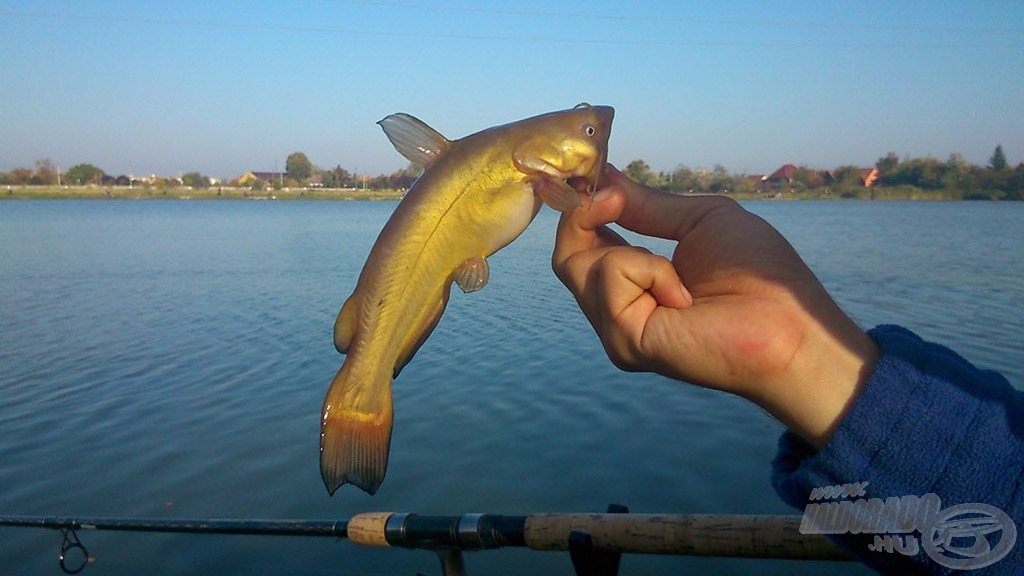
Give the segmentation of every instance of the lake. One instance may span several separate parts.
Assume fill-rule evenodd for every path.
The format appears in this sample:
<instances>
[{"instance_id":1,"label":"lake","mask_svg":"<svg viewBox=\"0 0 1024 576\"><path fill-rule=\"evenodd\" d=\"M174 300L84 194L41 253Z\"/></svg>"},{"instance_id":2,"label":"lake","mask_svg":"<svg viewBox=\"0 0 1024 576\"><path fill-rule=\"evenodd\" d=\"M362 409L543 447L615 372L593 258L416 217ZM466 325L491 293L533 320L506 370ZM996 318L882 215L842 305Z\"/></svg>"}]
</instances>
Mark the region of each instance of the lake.
<instances>
[{"instance_id":1,"label":"lake","mask_svg":"<svg viewBox=\"0 0 1024 576\"><path fill-rule=\"evenodd\" d=\"M347 486L328 498L318 470L319 410L327 387L343 358L332 349L332 325L380 228L396 205L392 202L151 201L0 201L0 515L41 515L200 518L345 518L363 511L390 510L430 514L600 512L613 502L643 513L797 514L781 503L769 483L769 467L781 427L761 410L743 400L650 375L621 373L612 366L568 291L554 278L549 261L557 215L546 208L522 238L492 258L490 284L477 294L454 293L441 324L393 385L396 415L388 475L376 497ZM844 309L863 326L901 323L927 338L947 344L978 365L1002 371L1019 388L1024 380L1024 203L804 202L746 203L786 235ZM330 539L83 532L82 539L96 559L84 574L338 575L440 573L431 552L365 548ZM857 565L627 555L620 574L869 574ZM0 576L58 574L59 533L47 530L0 527ZM467 555L469 574L573 573L568 554L501 549ZM665 242L646 242L654 251L670 252Z\"/></svg>"}]
</instances>

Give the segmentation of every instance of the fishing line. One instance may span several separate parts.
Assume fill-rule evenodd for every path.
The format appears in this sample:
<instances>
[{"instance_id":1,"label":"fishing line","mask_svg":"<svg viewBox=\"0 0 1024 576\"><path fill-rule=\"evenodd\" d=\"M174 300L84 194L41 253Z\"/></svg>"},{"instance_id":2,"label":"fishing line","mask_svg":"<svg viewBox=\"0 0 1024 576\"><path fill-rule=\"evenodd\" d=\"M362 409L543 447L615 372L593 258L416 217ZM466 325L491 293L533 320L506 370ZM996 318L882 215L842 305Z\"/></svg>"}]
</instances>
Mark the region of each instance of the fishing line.
<instances>
[{"instance_id":1,"label":"fishing line","mask_svg":"<svg viewBox=\"0 0 1024 576\"><path fill-rule=\"evenodd\" d=\"M588 20L604 20L620 22L641 22L683 24L689 24L701 26L727 26L746 27L758 29L771 28L801 28L847 30L903 31L993 33L1024 33L1024 28L1002 27L971 27L846 23L822 23L806 21L768 21L733 19L713 19L685 18L659 15L649 16L634 13L630 14L605 14L589 12L564 12L507 8L492 8L472 6L452 6L369 0L302 0L309 2L371 6L402 9L410 9L432 12L474 13L543 18L554 18Z\"/></svg>"}]
</instances>

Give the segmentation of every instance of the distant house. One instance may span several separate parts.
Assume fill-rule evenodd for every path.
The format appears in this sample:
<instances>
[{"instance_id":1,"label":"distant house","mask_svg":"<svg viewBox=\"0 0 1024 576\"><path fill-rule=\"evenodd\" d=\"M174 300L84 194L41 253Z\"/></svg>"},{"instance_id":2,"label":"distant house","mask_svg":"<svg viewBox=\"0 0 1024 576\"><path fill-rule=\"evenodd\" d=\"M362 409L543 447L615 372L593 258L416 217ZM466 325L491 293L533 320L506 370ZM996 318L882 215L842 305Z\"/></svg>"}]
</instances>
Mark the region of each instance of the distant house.
<instances>
[{"instance_id":1,"label":"distant house","mask_svg":"<svg viewBox=\"0 0 1024 576\"><path fill-rule=\"evenodd\" d=\"M260 180L267 184L273 184L282 180L285 175L284 173L276 172L261 172L251 171L244 174L237 179L238 184L242 186L251 186L256 180Z\"/></svg>"},{"instance_id":2,"label":"distant house","mask_svg":"<svg viewBox=\"0 0 1024 576\"><path fill-rule=\"evenodd\" d=\"M860 175L859 180L860 184L866 188L871 187L879 177L879 172L877 168L859 168ZM837 180L837 175L835 170L829 170L824 173L824 184L829 185L835 183Z\"/></svg>"},{"instance_id":3,"label":"distant house","mask_svg":"<svg viewBox=\"0 0 1024 576\"><path fill-rule=\"evenodd\" d=\"M783 182L792 182L799 170L797 167L791 164L786 164L771 174L764 178L765 181L774 183Z\"/></svg>"},{"instance_id":4,"label":"distant house","mask_svg":"<svg viewBox=\"0 0 1024 576\"><path fill-rule=\"evenodd\" d=\"M792 183L799 178L805 185L814 186L820 185L824 183L824 176L820 173L814 170L809 170L805 168L799 168L791 164L785 164L777 170L763 179L766 182L775 184L784 183Z\"/></svg>"},{"instance_id":5,"label":"distant house","mask_svg":"<svg viewBox=\"0 0 1024 576\"><path fill-rule=\"evenodd\" d=\"M877 168L862 168L861 171L861 181L865 188L871 187L873 183L877 180L879 176L879 172Z\"/></svg>"}]
</instances>

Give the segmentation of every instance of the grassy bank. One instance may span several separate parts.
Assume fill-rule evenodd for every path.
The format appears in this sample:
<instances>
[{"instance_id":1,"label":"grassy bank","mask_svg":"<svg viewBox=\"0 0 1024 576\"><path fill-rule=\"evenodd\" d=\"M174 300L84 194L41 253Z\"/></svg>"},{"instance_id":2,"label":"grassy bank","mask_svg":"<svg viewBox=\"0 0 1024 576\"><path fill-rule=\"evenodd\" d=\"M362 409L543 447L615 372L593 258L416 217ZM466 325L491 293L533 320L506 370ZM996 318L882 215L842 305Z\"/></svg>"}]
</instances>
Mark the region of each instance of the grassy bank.
<instances>
[{"instance_id":1,"label":"grassy bank","mask_svg":"<svg viewBox=\"0 0 1024 576\"><path fill-rule=\"evenodd\" d=\"M396 200L401 198L405 191L391 190L351 189L292 189L253 191L243 188L228 187L155 189L142 187L62 186L14 186L0 190L0 198L5 199L188 199L265 200L269 199L284 200Z\"/></svg>"},{"instance_id":2,"label":"grassy bank","mask_svg":"<svg viewBox=\"0 0 1024 576\"><path fill-rule=\"evenodd\" d=\"M324 189L320 188L253 191L243 188L230 187L157 189L141 187L63 186L12 186L5 189L0 187L0 199L171 199L282 200L397 200L402 198L404 191L397 190L352 189ZM911 186L896 186L849 189L842 191L825 188L803 189L788 189L782 188L760 192L730 193L725 195L738 200L900 200L943 201L970 200L999 200L1001 192L979 193L966 197L956 191L942 190L925 190Z\"/></svg>"},{"instance_id":3,"label":"grassy bank","mask_svg":"<svg viewBox=\"0 0 1024 576\"><path fill-rule=\"evenodd\" d=\"M727 195L738 200L881 200L950 201L965 199L948 191L927 191L907 186L886 188L863 188L841 192L824 188L819 188L807 190L776 190L757 193L732 193Z\"/></svg>"}]
</instances>

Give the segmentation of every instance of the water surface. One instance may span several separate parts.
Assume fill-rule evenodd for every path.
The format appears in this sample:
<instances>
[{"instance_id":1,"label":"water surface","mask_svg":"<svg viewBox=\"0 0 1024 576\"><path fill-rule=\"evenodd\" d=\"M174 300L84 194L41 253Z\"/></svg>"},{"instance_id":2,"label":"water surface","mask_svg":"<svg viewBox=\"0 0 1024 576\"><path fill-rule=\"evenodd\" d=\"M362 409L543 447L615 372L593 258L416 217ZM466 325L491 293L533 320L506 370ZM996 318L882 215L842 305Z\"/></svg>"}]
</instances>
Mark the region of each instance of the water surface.
<instances>
[{"instance_id":1,"label":"water surface","mask_svg":"<svg viewBox=\"0 0 1024 576\"><path fill-rule=\"evenodd\" d=\"M556 217L546 209L521 239L492 258L490 286L470 296L456 292L440 325L394 385L396 419L387 479L374 498L347 486L329 499L318 475L319 404L342 359L332 348L333 317L351 289L373 240L395 205L391 202L7 201L0 203L0 514L156 517L342 518L371 509L444 514L601 511L611 502L627 504L633 512L792 514L775 496L767 476L781 426L748 402L650 375L621 373L612 366L569 293L555 279L548 264ZM1024 387L1024 251L1024 203L761 202L747 205L784 232L844 308L865 327L885 322L905 324L927 338L950 344L972 362L1002 371L1017 387ZM438 573L428 552L363 549L349 543L315 539L89 533L82 535L96 559L86 574L363 574ZM868 574L852 565L626 556L621 574L677 573L764 574ZM57 533L0 527L0 575L56 574ZM572 573L565 554L509 550L469 555L470 574ZM665 242L649 242L656 251L671 251Z\"/></svg>"}]
</instances>

